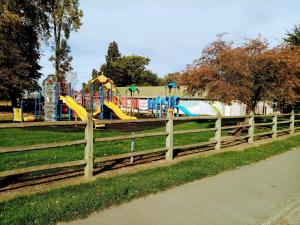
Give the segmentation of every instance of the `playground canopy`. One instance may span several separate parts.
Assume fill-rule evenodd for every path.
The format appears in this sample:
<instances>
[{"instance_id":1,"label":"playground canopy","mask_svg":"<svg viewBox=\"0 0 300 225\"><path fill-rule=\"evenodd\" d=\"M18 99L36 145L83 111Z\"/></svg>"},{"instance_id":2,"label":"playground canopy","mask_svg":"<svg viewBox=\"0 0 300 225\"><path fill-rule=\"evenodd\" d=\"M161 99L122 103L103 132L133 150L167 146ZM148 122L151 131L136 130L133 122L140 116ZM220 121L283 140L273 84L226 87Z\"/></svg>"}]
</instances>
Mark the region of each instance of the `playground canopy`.
<instances>
[{"instance_id":1,"label":"playground canopy","mask_svg":"<svg viewBox=\"0 0 300 225\"><path fill-rule=\"evenodd\" d=\"M127 88L126 92L127 94L127 91L131 91L129 92L134 93L136 90L139 94L139 90L133 83L131 86Z\"/></svg>"},{"instance_id":2,"label":"playground canopy","mask_svg":"<svg viewBox=\"0 0 300 225\"><path fill-rule=\"evenodd\" d=\"M98 84L102 84L104 85L106 89L110 90L111 88L114 91L118 90L117 89L116 84L115 86L114 81L108 78L104 75L103 74L99 76L94 79L89 81L89 83L93 84L97 83Z\"/></svg>"}]
</instances>

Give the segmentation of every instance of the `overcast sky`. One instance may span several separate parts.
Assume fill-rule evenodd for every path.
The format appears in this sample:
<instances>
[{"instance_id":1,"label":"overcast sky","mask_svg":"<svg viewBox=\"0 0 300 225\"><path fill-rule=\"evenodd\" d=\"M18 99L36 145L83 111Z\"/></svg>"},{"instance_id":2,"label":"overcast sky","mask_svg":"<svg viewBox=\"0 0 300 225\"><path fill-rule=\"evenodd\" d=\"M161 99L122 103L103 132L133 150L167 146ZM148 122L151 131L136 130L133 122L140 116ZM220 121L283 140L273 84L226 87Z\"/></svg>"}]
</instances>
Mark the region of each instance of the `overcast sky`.
<instances>
[{"instance_id":1,"label":"overcast sky","mask_svg":"<svg viewBox=\"0 0 300 225\"><path fill-rule=\"evenodd\" d=\"M105 60L105 56L109 42L116 41L119 45L120 52L125 55L134 54L149 57L151 62L148 68L162 76L170 72L182 71L185 66L200 56L202 49L215 39L217 34L227 32L226 39L241 43L246 38L255 38L260 34L268 39L272 45L279 44L287 31L292 29L294 25L300 23L300 0L171 0L81 0L81 7L84 11L83 24L78 33L72 33L70 43L73 59L72 65L79 78L79 82L87 82L90 78L92 68L98 69ZM46 75L54 71L53 66L48 60L51 54L49 46L43 46L43 56L40 63L43 67L42 73Z\"/></svg>"}]
</instances>

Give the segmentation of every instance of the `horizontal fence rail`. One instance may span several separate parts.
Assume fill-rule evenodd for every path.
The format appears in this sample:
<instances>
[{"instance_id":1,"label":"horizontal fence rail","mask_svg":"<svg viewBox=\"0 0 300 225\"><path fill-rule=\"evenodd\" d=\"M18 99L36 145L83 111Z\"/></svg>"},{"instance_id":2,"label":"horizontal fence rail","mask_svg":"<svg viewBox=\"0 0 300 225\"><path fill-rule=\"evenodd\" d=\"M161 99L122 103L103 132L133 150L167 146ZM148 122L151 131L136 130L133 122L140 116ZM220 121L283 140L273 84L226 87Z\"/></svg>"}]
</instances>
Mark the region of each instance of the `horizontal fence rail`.
<instances>
[{"instance_id":1,"label":"horizontal fence rail","mask_svg":"<svg viewBox=\"0 0 300 225\"><path fill-rule=\"evenodd\" d=\"M140 151L137 152L127 153L116 155L109 156L97 158L93 161L96 163L100 163L112 161L121 159L125 159L137 156L142 156L144 155L157 153L162 152L166 152L168 148L164 147L163 148L159 148L150 150Z\"/></svg>"},{"instance_id":2,"label":"horizontal fence rail","mask_svg":"<svg viewBox=\"0 0 300 225\"><path fill-rule=\"evenodd\" d=\"M156 132L154 133L137 134L129 135L117 136L113 137L97 138L93 141L98 142L108 142L113 141L126 140L136 138L154 137L159 136L163 136L167 135L167 132Z\"/></svg>"},{"instance_id":3,"label":"horizontal fence rail","mask_svg":"<svg viewBox=\"0 0 300 225\"><path fill-rule=\"evenodd\" d=\"M167 118L158 118L131 120L93 120L91 114L89 114L87 121L72 121L50 122L31 122L19 124L15 123L11 124L4 123L0 125L1 129L10 128L43 127L56 126L85 126L85 136L84 140L79 140L29 145L24 146L4 147L0 148L0 154L4 154L51 149L62 147L85 144L84 159L80 160L67 162L21 168L10 170L0 172L0 178L54 169L80 166L84 166L84 177L92 177L95 165L112 161L121 160L128 160L132 164L136 157L149 156L157 154L165 154L165 160L172 160L174 157L174 151L184 151L190 149L195 149L204 147L208 147L217 151L220 151L225 143L244 140L244 142L252 143L257 139L263 136L270 136L275 139L278 134L286 133L292 134L300 128L294 123L300 123L300 119L295 119L296 116L300 116L300 113L296 114L294 112L282 114L256 115L252 113L244 116L222 116L219 114L216 116L175 117L171 110ZM110 137L102 137L94 138L93 129L93 125L104 124L136 124L151 123L165 123L166 130L161 132L135 133ZM104 142L122 141L125 140L130 140L130 152L116 155L94 158L94 144ZM203 132L211 132L215 135L208 141L186 145L174 146L174 138L179 138L178 135L185 134L200 133ZM159 137L165 137L166 143L164 147L140 151L136 151L136 139ZM213 122L215 127L184 130L174 130L174 122L179 121L204 121L204 120ZM239 136L222 136L222 131L228 132L233 129ZM222 123L231 119L238 120L236 125L222 125ZM255 118L267 118L270 122L256 121ZM259 133L255 133L256 128L261 129ZM240 135L242 131L246 135ZM272 129L266 131L265 129Z\"/></svg>"},{"instance_id":4,"label":"horizontal fence rail","mask_svg":"<svg viewBox=\"0 0 300 225\"><path fill-rule=\"evenodd\" d=\"M4 177L11 176L19 175L27 173L37 172L42 171L53 169L63 168L83 165L87 164L85 160L76 160L78 161L73 161L61 163L50 164L46 165L36 166L24 168L17 169L0 172L0 177Z\"/></svg>"},{"instance_id":5,"label":"horizontal fence rail","mask_svg":"<svg viewBox=\"0 0 300 225\"><path fill-rule=\"evenodd\" d=\"M63 142L51 143L32 145L26 146L8 147L0 148L0 153L9 153L16 152L29 151L46 149L60 147L71 146L75 145L86 144L86 140L77 140L73 141L69 141Z\"/></svg>"}]
</instances>

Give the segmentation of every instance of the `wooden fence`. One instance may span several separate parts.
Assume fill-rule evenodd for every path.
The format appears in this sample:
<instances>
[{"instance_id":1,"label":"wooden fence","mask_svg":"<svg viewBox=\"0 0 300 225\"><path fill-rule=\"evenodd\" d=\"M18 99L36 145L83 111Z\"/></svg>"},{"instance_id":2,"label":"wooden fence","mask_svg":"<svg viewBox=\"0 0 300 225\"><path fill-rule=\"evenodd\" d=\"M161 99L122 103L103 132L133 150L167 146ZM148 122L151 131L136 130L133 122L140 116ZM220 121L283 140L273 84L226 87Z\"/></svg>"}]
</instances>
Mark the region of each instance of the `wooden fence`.
<instances>
[{"instance_id":1,"label":"wooden fence","mask_svg":"<svg viewBox=\"0 0 300 225\"><path fill-rule=\"evenodd\" d=\"M214 151L221 151L224 141L246 140L248 143L252 143L261 136L269 136L274 139L281 133L285 133L292 134L296 132L298 128L295 124L300 122L300 119L295 118L300 115L293 112L288 114L257 115L251 114L243 116L210 116L188 117L173 117L171 112L169 118L141 119L135 121L113 120L101 120L93 121L90 114L87 121L73 121L51 122L31 122L20 124L0 124L0 128L46 127L47 126L66 126L85 125L85 140L79 140L62 142L11 147L4 147L0 148L0 154L9 154L15 152L19 152L50 149L58 147L85 144L84 155L84 159L74 161L14 169L0 172L0 178L47 170L80 166L84 166L84 176L88 178L93 177L94 165L97 163L102 163L122 159L130 159L130 162L133 163L134 157L157 153L165 153L165 160L172 160L174 157L174 150L193 148L198 148L208 146L214 146ZM93 131L94 124L115 124L134 123L138 125L147 122L166 122L166 132L157 132L136 134L99 138L94 138ZM122 140L131 140L130 152L128 153L103 157L95 158L93 153L94 143L119 141ZM214 131L215 135L213 139L206 142L197 143L188 145L173 146L174 135L183 134L199 133L209 131ZM135 142L137 138L156 137L159 136L166 136L166 145L162 148L140 151L135 151ZM211 128L194 129L174 131L173 126L175 121L202 121L207 120L215 121L215 126ZM246 129L247 135L235 137L222 137L222 131L231 130L234 129ZM236 125L222 126L222 121L237 119L245 121ZM255 127L262 127L271 126L273 130L266 132L255 133ZM288 129L277 129L280 124L288 125ZM272 122L255 122L255 120L265 120L268 119Z\"/></svg>"}]
</instances>

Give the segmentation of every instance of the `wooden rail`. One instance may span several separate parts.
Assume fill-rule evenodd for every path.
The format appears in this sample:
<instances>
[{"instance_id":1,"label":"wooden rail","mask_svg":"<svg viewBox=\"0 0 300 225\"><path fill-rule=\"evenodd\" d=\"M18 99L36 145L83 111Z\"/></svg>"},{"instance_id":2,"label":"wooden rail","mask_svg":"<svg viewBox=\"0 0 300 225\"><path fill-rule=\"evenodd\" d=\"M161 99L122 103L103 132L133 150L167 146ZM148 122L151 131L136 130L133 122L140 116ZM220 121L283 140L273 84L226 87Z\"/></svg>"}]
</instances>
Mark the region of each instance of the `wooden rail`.
<instances>
[{"instance_id":1,"label":"wooden rail","mask_svg":"<svg viewBox=\"0 0 300 225\"><path fill-rule=\"evenodd\" d=\"M227 130L239 128L247 128L251 126L252 125L246 124L245 125L241 125L227 126L222 127L222 130Z\"/></svg>"},{"instance_id":2,"label":"wooden rail","mask_svg":"<svg viewBox=\"0 0 300 225\"><path fill-rule=\"evenodd\" d=\"M255 118L263 118L270 117L274 117L275 114L268 114L266 115L254 115Z\"/></svg>"},{"instance_id":3,"label":"wooden rail","mask_svg":"<svg viewBox=\"0 0 300 225\"><path fill-rule=\"evenodd\" d=\"M78 166L87 164L85 160L76 160L78 161L73 161L61 163L52 164L37 166L30 167L17 169L0 172L0 177L5 177L18 175L35 172L48 170L62 168Z\"/></svg>"},{"instance_id":4,"label":"wooden rail","mask_svg":"<svg viewBox=\"0 0 300 225\"><path fill-rule=\"evenodd\" d=\"M272 122L268 123L257 123L256 122L255 127L262 126L267 126L274 125L274 123Z\"/></svg>"},{"instance_id":5,"label":"wooden rail","mask_svg":"<svg viewBox=\"0 0 300 225\"><path fill-rule=\"evenodd\" d=\"M300 129L294 124L300 122L300 119L295 120L295 116L300 116L300 114L291 113L263 115L254 115L253 113L243 116L222 116L218 114L217 116L178 117L174 117L171 110L168 118L139 119L140 120L98 120L94 122L90 113L87 121L73 121L51 122L32 122L20 124L0 124L0 128L46 127L49 126L64 126L85 125L85 136L84 140L78 140L61 142L30 145L26 146L6 147L0 148L0 154L7 154L17 152L43 150L59 147L69 146L85 144L84 159L75 161L22 168L0 172L0 177L14 176L29 173L54 169L69 167L81 166L85 165L84 172L85 177L92 177L95 164L125 159L129 159L132 164L135 157L151 155L160 153L164 153L166 160L172 160L174 157L174 150L180 150L195 149L209 146L218 151L222 150L222 145L227 142L232 142L242 140L247 140L249 144L254 142L254 137L272 135L272 138L276 138L278 133L282 133L287 132L292 134ZM93 131L93 124L124 124L129 123L134 125L138 125L144 123L152 123L155 122L165 122L166 130L161 132L141 133L133 133L130 135L122 135L111 137L106 137L94 138ZM130 140L130 152L127 153L97 158L94 159L94 143L105 142L121 141L124 140ZM174 146L173 142L175 138L179 137L175 135L197 133L215 131L214 138L209 141L186 145ZM154 149L139 151L135 149L135 142L137 138L157 137L165 135L166 141L165 147ZM174 122L179 121L197 121L208 120L215 121L215 126L211 128L204 128L185 130L174 130ZM232 129L238 129L249 132L246 135L234 137L222 137L222 130L230 130ZM229 119L247 119L245 124L241 124L226 126L222 126L222 120L227 120ZM272 130L258 133L255 133L255 127L272 126ZM255 122L255 118L272 118L272 122L259 123ZM277 129L280 124L288 124L291 126L287 129ZM280 116L280 121L277 120Z\"/></svg>"},{"instance_id":6,"label":"wooden rail","mask_svg":"<svg viewBox=\"0 0 300 225\"><path fill-rule=\"evenodd\" d=\"M109 142L113 141L126 140L136 138L154 137L159 136L163 136L167 135L167 132L157 132L155 133L147 133L139 134L127 135L111 137L99 138L95 138L94 142Z\"/></svg>"},{"instance_id":7,"label":"wooden rail","mask_svg":"<svg viewBox=\"0 0 300 225\"><path fill-rule=\"evenodd\" d=\"M277 124L284 124L291 123L291 121L278 121Z\"/></svg>"},{"instance_id":8,"label":"wooden rail","mask_svg":"<svg viewBox=\"0 0 300 225\"><path fill-rule=\"evenodd\" d=\"M49 143L34 145L24 146L8 147L0 148L0 153L9 153L16 152L29 151L47 149L54 148L58 147L71 146L75 145L86 144L86 140L76 140L74 141L70 141L53 143Z\"/></svg>"},{"instance_id":9,"label":"wooden rail","mask_svg":"<svg viewBox=\"0 0 300 225\"><path fill-rule=\"evenodd\" d=\"M123 159L125 159L138 156L142 156L144 155L157 153L162 152L166 152L168 148L164 147L163 148L159 148L155 149L142 151L134 152L127 153L115 155L103 157L97 158L93 161L96 163L100 163L112 161Z\"/></svg>"},{"instance_id":10,"label":"wooden rail","mask_svg":"<svg viewBox=\"0 0 300 225\"><path fill-rule=\"evenodd\" d=\"M175 135L182 134L186 134L197 133L211 131L216 131L217 128L202 128L204 129L199 129L187 130L177 131L173 131L174 136Z\"/></svg>"}]
</instances>

